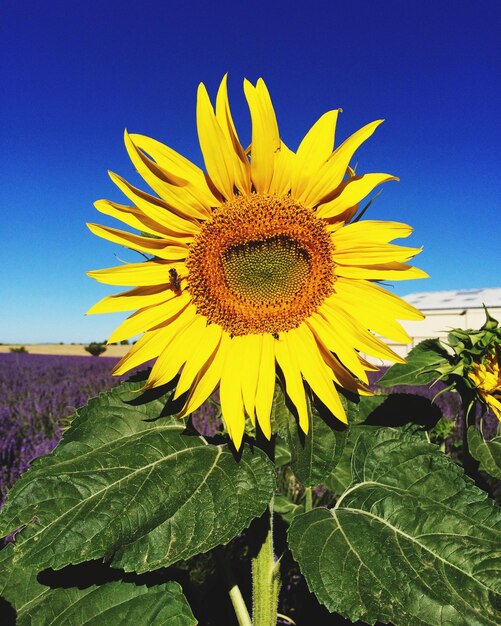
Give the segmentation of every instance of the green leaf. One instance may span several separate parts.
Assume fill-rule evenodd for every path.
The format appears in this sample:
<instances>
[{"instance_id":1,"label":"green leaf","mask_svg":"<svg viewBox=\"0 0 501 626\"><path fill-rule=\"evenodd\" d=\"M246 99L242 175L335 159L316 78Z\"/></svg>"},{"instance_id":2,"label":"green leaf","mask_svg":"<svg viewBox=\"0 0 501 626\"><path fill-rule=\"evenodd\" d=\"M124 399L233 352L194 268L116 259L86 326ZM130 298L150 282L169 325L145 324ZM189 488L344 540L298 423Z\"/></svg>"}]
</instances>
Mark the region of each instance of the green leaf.
<instances>
[{"instance_id":1,"label":"green leaf","mask_svg":"<svg viewBox=\"0 0 501 626\"><path fill-rule=\"evenodd\" d=\"M106 557L126 570L142 572L168 565L229 541L264 511L273 495L275 483L273 465L262 451L245 446L238 459L228 445L209 445L204 438L184 433L184 421L171 416L158 417L170 411L166 395L146 402L136 393L142 383L127 383L92 400L79 413L53 453L37 461L12 489L0 515L0 536L24 526L17 536L16 558L28 566L58 568L92 559Z\"/></svg>"},{"instance_id":2,"label":"green leaf","mask_svg":"<svg viewBox=\"0 0 501 626\"><path fill-rule=\"evenodd\" d=\"M376 430L377 426L370 426L363 424L372 414L388 400L389 396L385 395L361 396L358 404L349 403L348 410L349 428L347 432L347 436L341 457L333 472L323 481L327 488L339 495L343 493L353 481L351 469L352 457L355 445L360 435L366 432L372 432Z\"/></svg>"},{"instance_id":3,"label":"green leaf","mask_svg":"<svg viewBox=\"0 0 501 626\"><path fill-rule=\"evenodd\" d=\"M291 454L287 444L280 436L277 436L275 443L275 457L274 459L276 467L281 467L290 464L291 458Z\"/></svg>"},{"instance_id":4,"label":"green leaf","mask_svg":"<svg viewBox=\"0 0 501 626\"><path fill-rule=\"evenodd\" d=\"M304 505L293 502L283 495L275 495L273 510L275 514L279 514L286 523L290 524L292 520L297 515L304 512Z\"/></svg>"},{"instance_id":5,"label":"green leaf","mask_svg":"<svg viewBox=\"0 0 501 626\"><path fill-rule=\"evenodd\" d=\"M374 432L360 435L353 454L352 470L354 481L332 510L318 508L294 518L289 531L289 545L311 589L330 611L336 611L354 621L360 619L372 624L377 620L399 626L496 626L501 623L501 512L437 447L407 428L399 429L382 428Z\"/></svg>"},{"instance_id":6,"label":"green leaf","mask_svg":"<svg viewBox=\"0 0 501 626\"><path fill-rule=\"evenodd\" d=\"M276 428L287 444L291 455L291 467L297 479L305 486L315 486L323 482L326 477L330 475L340 459L346 438L346 428L327 411L320 413L313 403L309 401L309 431L307 435L302 432L295 417L288 408L284 395L278 384L275 393L272 416Z\"/></svg>"},{"instance_id":7,"label":"green leaf","mask_svg":"<svg viewBox=\"0 0 501 626\"><path fill-rule=\"evenodd\" d=\"M467 431L468 447L471 454L480 464L479 469L485 472L494 478L501 479L501 436L498 436L489 441L485 441L482 437L481 433L472 425Z\"/></svg>"},{"instance_id":8,"label":"green leaf","mask_svg":"<svg viewBox=\"0 0 501 626\"><path fill-rule=\"evenodd\" d=\"M368 426L359 424L355 424L349 428L348 434L341 458L334 470L324 481L326 487L340 496L353 482L352 469L352 458L356 443L362 434L375 431L378 427L376 426Z\"/></svg>"},{"instance_id":9,"label":"green leaf","mask_svg":"<svg viewBox=\"0 0 501 626\"><path fill-rule=\"evenodd\" d=\"M407 356L405 364L396 364L389 368L385 374L377 383L379 386L389 387L397 385L424 385L430 383L438 377L438 373L439 368L449 365L449 356L438 339L429 339L422 342L415 346Z\"/></svg>"},{"instance_id":10,"label":"green leaf","mask_svg":"<svg viewBox=\"0 0 501 626\"><path fill-rule=\"evenodd\" d=\"M138 626L194 626L198 623L194 617L178 583L172 582L150 587L122 582L111 582L99 586L93 585L84 589L74 587L53 589L37 582L37 572L22 566L13 564L13 551L11 545L0 551L0 593L16 610L17 617L16 626L80 626L87 624L94 626L108 626L116 624L131 624Z\"/></svg>"}]
</instances>

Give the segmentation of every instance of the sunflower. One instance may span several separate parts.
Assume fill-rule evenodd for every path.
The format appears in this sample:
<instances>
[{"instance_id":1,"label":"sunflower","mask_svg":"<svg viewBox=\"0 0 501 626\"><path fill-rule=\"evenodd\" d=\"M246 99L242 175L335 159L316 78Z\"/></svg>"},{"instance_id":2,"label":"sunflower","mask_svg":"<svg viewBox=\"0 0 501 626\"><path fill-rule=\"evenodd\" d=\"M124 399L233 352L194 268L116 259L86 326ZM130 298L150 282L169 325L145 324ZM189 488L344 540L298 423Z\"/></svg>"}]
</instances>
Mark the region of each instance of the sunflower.
<instances>
[{"instance_id":1,"label":"sunflower","mask_svg":"<svg viewBox=\"0 0 501 626\"><path fill-rule=\"evenodd\" d=\"M498 349L486 356L483 362L478 363L474 362L468 376L475 386L480 399L487 408L490 408L496 417L501 421L501 369L500 369Z\"/></svg>"},{"instance_id":2,"label":"sunflower","mask_svg":"<svg viewBox=\"0 0 501 626\"><path fill-rule=\"evenodd\" d=\"M408 236L413 229L403 223L354 220L360 202L380 184L397 178L386 173L357 174L348 166L356 149L375 132L382 120L367 124L334 149L334 134L340 109L325 112L306 134L295 153L282 142L270 96L263 80L243 83L252 123L251 145L245 150L240 142L229 107L226 75L219 86L214 109L204 85L199 85L197 97L197 127L205 171L165 145L145 136L125 133L125 146L135 167L156 195L145 193L111 172L111 178L132 204L125 205L106 200L95 202L96 209L140 231L140 235L90 223L91 232L112 242L151 256L147 261L88 272L91 277L104 283L135 288L100 300L88 313L100 313L137 310L114 331L108 342L115 342L144 333L112 371L118 376L151 359L156 359L145 388L163 385L178 376L175 398L187 393L182 416L192 413L219 387L222 414L228 433L237 448L241 445L247 415L254 426L256 421L266 437L272 436L270 418L276 375L280 369L286 392L296 409L301 429L308 433L308 413L305 383L339 420L347 422L336 386L366 394L367 372L376 369L362 354L402 362L401 358L373 333L404 343L411 339L396 320L422 320L422 313L381 287L377 281L427 277L424 272L406 264L421 249L391 245L390 240Z\"/></svg>"}]
</instances>

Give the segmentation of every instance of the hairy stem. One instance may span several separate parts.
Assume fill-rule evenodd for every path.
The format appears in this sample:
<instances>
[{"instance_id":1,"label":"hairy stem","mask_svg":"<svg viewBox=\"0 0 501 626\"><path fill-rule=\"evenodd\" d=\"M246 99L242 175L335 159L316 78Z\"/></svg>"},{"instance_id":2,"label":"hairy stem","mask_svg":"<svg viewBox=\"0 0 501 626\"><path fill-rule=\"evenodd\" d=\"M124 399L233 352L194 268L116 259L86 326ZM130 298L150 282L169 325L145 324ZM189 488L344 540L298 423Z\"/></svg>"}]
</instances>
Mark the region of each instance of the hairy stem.
<instances>
[{"instance_id":1,"label":"hairy stem","mask_svg":"<svg viewBox=\"0 0 501 626\"><path fill-rule=\"evenodd\" d=\"M281 584L279 572L280 568L280 561L275 562L273 547L273 499L269 506L269 510L267 514L268 525L265 537L259 548L256 556L252 561L253 597L253 626L276 626L278 605L278 598Z\"/></svg>"}]
</instances>

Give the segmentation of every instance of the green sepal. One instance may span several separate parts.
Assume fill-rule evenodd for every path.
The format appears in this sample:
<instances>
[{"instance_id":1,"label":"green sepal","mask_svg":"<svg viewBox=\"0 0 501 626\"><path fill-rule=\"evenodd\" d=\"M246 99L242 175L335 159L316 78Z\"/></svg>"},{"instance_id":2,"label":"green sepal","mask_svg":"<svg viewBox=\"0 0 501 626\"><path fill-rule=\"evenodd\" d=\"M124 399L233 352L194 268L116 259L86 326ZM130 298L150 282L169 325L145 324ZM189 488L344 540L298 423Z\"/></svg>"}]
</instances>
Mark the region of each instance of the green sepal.
<instances>
[{"instance_id":1,"label":"green sepal","mask_svg":"<svg viewBox=\"0 0 501 626\"><path fill-rule=\"evenodd\" d=\"M486 356L495 352L501 341L501 329L498 325L498 321L493 318L489 313L484 305L486 320L480 330L462 329L453 329L448 335L448 341L449 345L467 368L475 362L482 362Z\"/></svg>"},{"instance_id":2,"label":"green sepal","mask_svg":"<svg viewBox=\"0 0 501 626\"><path fill-rule=\"evenodd\" d=\"M483 306L486 317L486 320L483 325L482 328L484 330L493 331L497 329L498 329L498 321L489 314L487 307L484 304Z\"/></svg>"}]
</instances>

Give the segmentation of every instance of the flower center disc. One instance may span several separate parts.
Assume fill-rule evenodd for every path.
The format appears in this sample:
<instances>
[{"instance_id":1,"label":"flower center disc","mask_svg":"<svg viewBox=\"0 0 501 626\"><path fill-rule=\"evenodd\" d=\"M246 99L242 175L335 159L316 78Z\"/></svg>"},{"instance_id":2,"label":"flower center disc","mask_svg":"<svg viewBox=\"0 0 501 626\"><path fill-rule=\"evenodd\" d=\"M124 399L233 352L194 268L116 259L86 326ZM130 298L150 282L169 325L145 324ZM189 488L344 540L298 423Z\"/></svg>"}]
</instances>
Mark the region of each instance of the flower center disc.
<instances>
[{"instance_id":1,"label":"flower center disc","mask_svg":"<svg viewBox=\"0 0 501 626\"><path fill-rule=\"evenodd\" d=\"M297 245L295 241L282 236L278 236L266 240L258 241L252 241L229 248L223 252L222 259L225 275L229 290L235 295L244 297L251 302L255 301L265 305L284 298L291 298L302 286L308 278L310 271L310 263L308 253Z\"/></svg>"},{"instance_id":2,"label":"flower center disc","mask_svg":"<svg viewBox=\"0 0 501 626\"><path fill-rule=\"evenodd\" d=\"M188 268L188 282L193 301L199 313L206 316L209 321L220 324L226 331L234 335L276 333L297 327L316 310L333 289L334 277L331 240L322 220L316 218L313 211L295 203L289 196L274 196L262 194L253 194L248 196L239 196L215 209L210 220L203 224L191 247L186 263Z\"/></svg>"}]
</instances>

